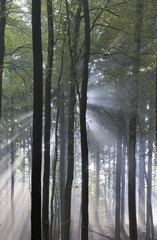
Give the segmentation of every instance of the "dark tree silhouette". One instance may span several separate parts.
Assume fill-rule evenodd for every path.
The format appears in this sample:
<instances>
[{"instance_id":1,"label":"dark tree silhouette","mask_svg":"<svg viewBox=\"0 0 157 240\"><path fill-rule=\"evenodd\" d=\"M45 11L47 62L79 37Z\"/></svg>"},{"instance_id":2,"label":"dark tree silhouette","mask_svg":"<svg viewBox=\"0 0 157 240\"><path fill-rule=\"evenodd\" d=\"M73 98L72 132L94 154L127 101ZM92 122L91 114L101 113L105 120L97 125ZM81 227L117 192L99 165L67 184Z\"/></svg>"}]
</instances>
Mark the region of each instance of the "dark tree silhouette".
<instances>
[{"instance_id":1,"label":"dark tree silhouette","mask_svg":"<svg viewBox=\"0 0 157 240\"><path fill-rule=\"evenodd\" d=\"M50 142L51 122L51 80L52 76L53 58L54 35L53 32L53 17L52 4L52 0L47 0L47 5L48 25L48 50L47 65L46 76L45 97L45 118L44 139L44 144L45 148L44 155L44 169L43 190L43 207L42 211L43 231L43 240L49 240L49 186L50 166Z\"/></svg>"},{"instance_id":2,"label":"dark tree silhouette","mask_svg":"<svg viewBox=\"0 0 157 240\"><path fill-rule=\"evenodd\" d=\"M88 177L89 179L88 172L88 147L87 138L86 119L87 99L87 92L88 82L89 72L88 68L90 53L90 24L89 11L88 0L83 0L84 17L85 25L85 39L84 54L83 63L82 84L81 90L80 111L80 121L81 141L81 147L82 167L82 216L81 240L88 240L88 226L89 222L88 215Z\"/></svg>"},{"instance_id":3,"label":"dark tree silhouette","mask_svg":"<svg viewBox=\"0 0 157 240\"><path fill-rule=\"evenodd\" d=\"M140 59L141 37L142 30L143 10L143 0L137 0L136 3L136 20L135 25L134 44L134 48L133 67L133 71L132 92L132 97L130 103L129 125L129 141L128 156L129 174L128 189L129 213L129 222L130 240L137 240L137 229L136 208L136 155L135 157L136 149L136 135L137 107L138 97L139 79Z\"/></svg>"},{"instance_id":4,"label":"dark tree silhouette","mask_svg":"<svg viewBox=\"0 0 157 240\"><path fill-rule=\"evenodd\" d=\"M42 116L43 94L43 84L42 61L42 53L41 30L41 0L32 0L32 26L33 48L33 62L34 84L34 91L33 114L33 132L32 155L32 197L31 201L32 205L31 220L31 236L32 240L41 240L41 177L42 149Z\"/></svg>"}]
</instances>

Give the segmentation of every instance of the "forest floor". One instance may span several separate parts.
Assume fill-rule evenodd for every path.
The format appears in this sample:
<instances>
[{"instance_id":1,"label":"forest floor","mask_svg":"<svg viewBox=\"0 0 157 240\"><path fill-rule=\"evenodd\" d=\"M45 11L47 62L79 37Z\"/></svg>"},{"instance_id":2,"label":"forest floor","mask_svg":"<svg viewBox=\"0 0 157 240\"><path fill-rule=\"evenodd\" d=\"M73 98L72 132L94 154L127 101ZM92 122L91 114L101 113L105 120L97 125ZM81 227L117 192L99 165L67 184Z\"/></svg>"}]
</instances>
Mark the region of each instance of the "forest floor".
<instances>
[{"instance_id":1,"label":"forest floor","mask_svg":"<svg viewBox=\"0 0 157 240\"><path fill-rule=\"evenodd\" d=\"M89 240L117 240L114 237L114 229L113 225L107 226L102 228L95 225L90 225L89 228ZM75 232L74 230L72 234L71 240L81 240L80 236L82 235L79 232L78 234L78 229L75 228ZM146 240L146 234L144 230L142 230L138 229L138 240ZM125 231L122 235L121 233L121 240L129 240L129 237L127 233ZM154 240L157 240L157 227L155 226L154 230L155 236L154 235Z\"/></svg>"},{"instance_id":2,"label":"forest floor","mask_svg":"<svg viewBox=\"0 0 157 240\"><path fill-rule=\"evenodd\" d=\"M4 189L1 188L0 201L0 240L31 240L31 211L30 190L27 184L16 182L16 186L14 196L14 201L11 201L10 187L10 182L8 182ZM112 224L109 224L105 227L102 221L100 221L100 225L94 224L90 224L89 229L89 240L114 240L114 228ZM71 240L81 240L81 235L79 230L80 228L79 224L76 221L75 224L73 222L71 227L72 231L72 235ZM144 230L138 230L139 235L138 240L145 240L146 238ZM125 232L121 237L121 240L128 240L128 236ZM155 236L154 240L157 240L157 228L155 225ZM11 210L13 205L14 212Z\"/></svg>"}]
</instances>

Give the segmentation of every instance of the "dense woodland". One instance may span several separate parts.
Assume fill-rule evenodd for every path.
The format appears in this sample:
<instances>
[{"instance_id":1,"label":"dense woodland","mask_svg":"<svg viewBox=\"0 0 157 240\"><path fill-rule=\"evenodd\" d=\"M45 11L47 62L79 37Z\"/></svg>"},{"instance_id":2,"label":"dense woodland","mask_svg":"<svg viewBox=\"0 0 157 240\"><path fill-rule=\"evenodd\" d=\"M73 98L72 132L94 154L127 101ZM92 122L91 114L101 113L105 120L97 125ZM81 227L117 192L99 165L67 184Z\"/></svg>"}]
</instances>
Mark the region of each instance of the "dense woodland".
<instances>
[{"instance_id":1,"label":"dense woodland","mask_svg":"<svg viewBox=\"0 0 157 240\"><path fill-rule=\"evenodd\" d=\"M87 0L0 0L0 240L7 240L145 240L157 240L157 139L156 135L157 83L157 0L101 0L97 1Z\"/></svg>"}]
</instances>

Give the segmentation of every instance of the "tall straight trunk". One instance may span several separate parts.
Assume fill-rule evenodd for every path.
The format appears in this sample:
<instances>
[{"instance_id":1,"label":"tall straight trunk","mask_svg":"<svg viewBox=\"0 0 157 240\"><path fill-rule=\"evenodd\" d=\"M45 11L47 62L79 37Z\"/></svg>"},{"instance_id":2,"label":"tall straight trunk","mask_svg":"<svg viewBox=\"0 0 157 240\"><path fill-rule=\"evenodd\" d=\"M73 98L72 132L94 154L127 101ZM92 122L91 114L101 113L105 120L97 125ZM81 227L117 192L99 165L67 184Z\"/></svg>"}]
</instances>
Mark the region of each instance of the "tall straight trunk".
<instances>
[{"instance_id":1,"label":"tall straight trunk","mask_svg":"<svg viewBox=\"0 0 157 240\"><path fill-rule=\"evenodd\" d=\"M64 203L65 183L65 134L64 115L64 90L60 87L63 87L63 85L61 85L61 81L63 72L64 62L64 55L65 37L65 33L64 36L62 49L61 56L61 67L58 82L58 91L57 98L58 96L57 105L58 106L56 119L55 138L55 143L56 141L55 148L55 157L53 167L53 180L52 187L51 206L51 223L50 236L50 240L52 237L53 217L53 204L55 191L56 173L56 169L58 158L58 134L59 120L60 122L59 134L60 136L60 203L61 207L59 208L61 213L61 240L63 237L63 232L64 212Z\"/></svg>"},{"instance_id":2,"label":"tall straight trunk","mask_svg":"<svg viewBox=\"0 0 157 240\"><path fill-rule=\"evenodd\" d=\"M88 0L83 0L84 19L85 23L85 42L84 51L83 66L82 83L81 90L80 111L80 121L81 141L81 147L82 167L82 196L81 194L82 200L82 221L81 236L81 240L88 240L88 227L89 223L88 214L88 201L89 203L88 194L88 181L89 177L88 168L88 147L87 138L86 119L87 99L87 92L88 82L89 72L88 68L90 53L90 22L89 13Z\"/></svg>"},{"instance_id":3,"label":"tall straight trunk","mask_svg":"<svg viewBox=\"0 0 157 240\"><path fill-rule=\"evenodd\" d=\"M57 102L57 113L56 118L55 135L55 155L53 164L52 173L52 177L53 179L52 184L52 188L51 205L51 218L50 235L50 240L52 237L52 232L53 224L54 214L53 205L55 193L56 185L56 170L58 159L58 133L59 121L60 111L61 103L60 105L61 97L61 82L63 71L64 51L65 39L65 35L64 35L62 51L61 56L61 67L59 76L58 81Z\"/></svg>"},{"instance_id":4,"label":"tall straight trunk","mask_svg":"<svg viewBox=\"0 0 157 240\"><path fill-rule=\"evenodd\" d=\"M151 240L150 239L154 240L154 227L153 223L152 206L152 162L153 144L153 139L151 131L152 131L152 120L150 115L149 124L149 134L148 155L148 166L147 183L147 215L146 232L146 236L147 240Z\"/></svg>"},{"instance_id":5,"label":"tall straight trunk","mask_svg":"<svg viewBox=\"0 0 157 240\"><path fill-rule=\"evenodd\" d=\"M126 146L124 136L123 137L123 147L122 156L121 171L121 179L122 183L121 198L121 231L124 232L125 232L125 174L126 158Z\"/></svg>"},{"instance_id":6,"label":"tall straight trunk","mask_svg":"<svg viewBox=\"0 0 157 240\"><path fill-rule=\"evenodd\" d=\"M129 224L130 240L137 240L137 230L136 209L136 159L135 155L136 149L136 124L137 108L138 96L139 80L140 58L141 36L142 31L143 11L143 0L136 0L136 18L135 27L134 42L134 46L133 67L133 73L132 90L132 94L130 102L129 126L129 132L128 161L129 171L128 175L129 177L128 186L129 218Z\"/></svg>"},{"instance_id":7,"label":"tall straight trunk","mask_svg":"<svg viewBox=\"0 0 157 240\"><path fill-rule=\"evenodd\" d=\"M111 149L109 145L108 149L109 153L108 152L109 156L109 160L108 158L109 163L108 174L108 196L110 204L111 204L111 200L110 202L111 198L111 154L110 153ZM111 213L111 206L110 208L110 215Z\"/></svg>"},{"instance_id":8,"label":"tall straight trunk","mask_svg":"<svg viewBox=\"0 0 157 240\"><path fill-rule=\"evenodd\" d=\"M60 207L61 217L61 240L63 240L63 235L64 217L64 208L65 190L65 155L66 151L65 146L66 142L65 141L65 118L64 113L65 115L64 102L65 98L64 96L64 92L62 88L61 98L60 109L60 130L59 128L60 134L60 201L61 209Z\"/></svg>"},{"instance_id":9,"label":"tall straight trunk","mask_svg":"<svg viewBox=\"0 0 157 240\"><path fill-rule=\"evenodd\" d=\"M113 180L113 187L112 185L113 191L113 212L115 215L115 206L116 192L116 142L114 142L113 151L113 177L112 182Z\"/></svg>"},{"instance_id":10,"label":"tall straight trunk","mask_svg":"<svg viewBox=\"0 0 157 240\"><path fill-rule=\"evenodd\" d=\"M81 1L78 1L78 3L77 12L75 16L74 27L74 37L72 38L71 32L71 28L69 14L69 8L68 1L66 0L66 7L68 22L68 30L69 46L69 50L71 59L70 78L70 93L69 100L68 131L68 162L67 177L65 191L64 213L64 220L63 235L64 235L63 239L65 240L69 240L70 238L71 213L71 197L72 187L74 175L74 111L76 99L75 94L75 87L77 76L76 67L77 69L77 45L79 37L80 24L81 18L81 5L82 5ZM72 43L71 41L71 37L73 41Z\"/></svg>"},{"instance_id":11,"label":"tall straight trunk","mask_svg":"<svg viewBox=\"0 0 157 240\"><path fill-rule=\"evenodd\" d=\"M14 199L15 179L15 143L14 139L13 141L15 132L14 125L14 96L12 96L11 101L11 140L12 138L11 145L11 205L12 221L12 225L14 222Z\"/></svg>"},{"instance_id":12,"label":"tall straight trunk","mask_svg":"<svg viewBox=\"0 0 157 240\"><path fill-rule=\"evenodd\" d=\"M58 129L59 119L60 105L58 104L57 114L56 118L55 135L55 154L52 170L52 188L51 205L51 216L50 233L50 239L52 239L52 234L54 219L54 210L53 206L56 190L56 171L58 159ZM58 81L58 102L59 104L60 90L60 81Z\"/></svg>"},{"instance_id":13,"label":"tall straight trunk","mask_svg":"<svg viewBox=\"0 0 157 240\"><path fill-rule=\"evenodd\" d=\"M97 151L96 154L96 184L95 199L95 221L98 226L99 224L99 205L100 191L99 187L100 181L100 147L98 144L96 151Z\"/></svg>"},{"instance_id":14,"label":"tall straight trunk","mask_svg":"<svg viewBox=\"0 0 157 240\"><path fill-rule=\"evenodd\" d=\"M143 228L145 227L145 181L144 177L145 173L145 140L146 140L144 134L142 130L143 129L143 125L141 130L140 128L139 145L139 206L138 215L139 219L138 221L140 226ZM141 114L141 120L143 123L144 125L145 119L145 114Z\"/></svg>"},{"instance_id":15,"label":"tall straight trunk","mask_svg":"<svg viewBox=\"0 0 157 240\"><path fill-rule=\"evenodd\" d=\"M70 230L71 212L71 196L72 188L74 173L74 116L75 98L75 84L76 74L75 74L71 76L70 87L69 106L68 125L68 168L66 184L65 190L64 215L64 238L62 239L66 240L65 239L69 240L70 238Z\"/></svg>"},{"instance_id":16,"label":"tall straight trunk","mask_svg":"<svg viewBox=\"0 0 157 240\"><path fill-rule=\"evenodd\" d=\"M104 197L105 205L106 217L108 215L108 211L107 202L107 192L106 194L107 190L107 174L105 171L105 179L104 192Z\"/></svg>"},{"instance_id":17,"label":"tall straight trunk","mask_svg":"<svg viewBox=\"0 0 157 240\"><path fill-rule=\"evenodd\" d=\"M120 129L118 129L117 147L117 156L116 173L116 204L115 221L115 238L116 240L120 240L120 215L121 217L120 210L120 186L121 172L121 168L122 152L122 130Z\"/></svg>"},{"instance_id":18,"label":"tall straight trunk","mask_svg":"<svg viewBox=\"0 0 157 240\"><path fill-rule=\"evenodd\" d=\"M48 55L47 62L46 77L45 98L45 118L44 139L44 145L45 149L44 154L44 168L43 189L43 206L42 211L43 231L43 240L49 240L49 186L50 166L50 143L51 123L51 81L52 77L53 57L53 48L54 44L53 27L53 17L52 4L52 0L47 0L47 5L48 25Z\"/></svg>"},{"instance_id":19,"label":"tall straight trunk","mask_svg":"<svg viewBox=\"0 0 157 240\"><path fill-rule=\"evenodd\" d=\"M5 40L4 42L5 33L6 17L6 2L8 1L4 0L1 0L0 3L0 119L1 117L2 98L2 82L3 66L4 57L5 47Z\"/></svg>"},{"instance_id":20,"label":"tall straight trunk","mask_svg":"<svg viewBox=\"0 0 157 240\"><path fill-rule=\"evenodd\" d=\"M26 150L26 141L24 138L23 143L23 152L24 156L23 161L22 171L23 177L23 182L25 182L25 175L26 161L26 156L25 158Z\"/></svg>"},{"instance_id":21,"label":"tall straight trunk","mask_svg":"<svg viewBox=\"0 0 157 240\"><path fill-rule=\"evenodd\" d=\"M156 76L156 149L157 147L157 53L156 56L156 74L155 72Z\"/></svg>"},{"instance_id":22,"label":"tall straight trunk","mask_svg":"<svg viewBox=\"0 0 157 240\"><path fill-rule=\"evenodd\" d=\"M42 117L43 95L43 82L42 59L42 53L41 30L41 0L32 0L32 26L33 48L33 62L34 84L34 90L33 113L33 132L32 155L32 196L31 201L32 205L31 214L31 239L34 240L36 239L41 240L41 174L42 152Z\"/></svg>"}]
</instances>

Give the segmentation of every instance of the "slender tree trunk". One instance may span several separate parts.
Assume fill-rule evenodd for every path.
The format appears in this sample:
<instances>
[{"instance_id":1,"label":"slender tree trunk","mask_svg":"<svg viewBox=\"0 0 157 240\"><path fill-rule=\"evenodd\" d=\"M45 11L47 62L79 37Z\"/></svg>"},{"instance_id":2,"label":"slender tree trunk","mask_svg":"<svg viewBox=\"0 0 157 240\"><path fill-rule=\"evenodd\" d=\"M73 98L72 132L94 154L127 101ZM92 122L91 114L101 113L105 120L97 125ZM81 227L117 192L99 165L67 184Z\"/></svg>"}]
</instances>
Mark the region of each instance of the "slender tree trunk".
<instances>
[{"instance_id":1,"label":"slender tree trunk","mask_svg":"<svg viewBox=\"0 0 157 240\"><path fill-rule=\"evenodd\" d=\"M76 75L75 74L71 77L70 86L69 107L68 124L68 168L66 185L65 190L65 197L64 216L64 240L69 240L70 238L70 230L71 212L71 194L73 181L74 169L74 115L75 97L75 83L74 79L76 79Z\"/></svg>"},{"instance_id":2,"label":"slender tree trunk","mask_svg":"<svg viewBox=\"0 0 157 240\"><path fill-rule=\"evenodd\" d=\"M66 185L65 190L65 200L64 205L65 203L64 210L64 231L63 229L64 240L69 240L70 238L70 231L71 211L71 194L74 175L74 111L76 99L75 94L75 87L77 76L76 68L77 66L77 45L79 37L79 33L81 17L81 1L78 2L77 12L75 18L75 22L74 33L73 44L71 41L71 28L69 14L69 8L68 1L66 1L66 6L68 22L68 28L69 46L69 50L71 59L70 80L70 88L69 105L68 126L68 168Z\"/></svg>"},{"instance_id":3,"label":"slender tree trunk","mask_svg":"<svg viewBox=\"0 0 157 240\"><path fill-rule=\"evenodd\" d=\"M113 157L113 214L115 214L115 206L116 192L116 143L114 142Z\"/></svg>"},{"instance_id":4,"label":"slender tree trunk","mask_svg":"<svg viewBox=\"0 0 157 240\"><path fill-rule=\"evenodd\" d=\"M150 114L149 125L149 138L148 161L148 166L147 183L147 217L146 232L146 236L147 240L151 240L150 239L154 240L154 227L153 223L152 206L152 162L153 144L153 140L151 130L152 132L152 121L151 116Z\"/></svg>"},{"instance_id":5,"label":"slender tree trunk","mask_svg":"<svg viewBox=\"0 0 157 240\"><path fill-rule=\"evenodd\" d=\"M100 191L99 187L100 181L100 147L98 144L96 151L97 151L96 154L96 184L95 199L95 222L99 227L99 205Z\"/></svg>"},{"instance_id":6,"label":"slender tree trunk","mask_svg":"<svg viewBox=\"0 0 157 240\"><path fill-rule=\"evenodd\" d=\"M54 220L54 214L55 216L53 206L55 196L56 186L56 171L58 159L58 127L59 119L60 105L58 104L57 114L56 118L55 135L55 154L52 170L52 188L51 205L51 216L50 233L50 239L52 239L53 226ZM59 89L58 91L58 99L59 97Z\"/></svg>"},{"instance_id":7,"label":"slender tree trunk","mask_svg":"<svg viewBox=\"0 0 157 240\"><path fill-rule=\"evenodd\" d=\"M120 212L120 186L121 172L121 168L122 152L122 130L120 129L118 129L117 147L117 156L116 173L116 205L115 222L115 238L116 240L120 240L120 215L121 217Z\"/></svg>"},{"instance_id":8,"label":"slender tree trunk","mask_svg":"<svg viewBox=\"0 0 157 240\"><path fill-rule=\"evenodd\" d=\"M90 53L90 22L89 13L88 0L83 0L84 17L85 23L85 43L84 58L83 65L82 84L81 91L80 112L80 121L81 141L81 147L82 167L82 217L81 240L88 240L88 227L89 223L88 214L88 177L89 179L88 172L88 145L87 140L86 119L87 99L87 91L89 72L88 68Z\"/></svg>"},{"instance_id":9,"label":"slender tree trunk","mask_svg":"<svg viewBox=\"0 0 157 240\"><path fill-rule=\"evenodd\" d=\"M63 240L63 235L64 217L64 209L65 191L65 152L66 154L65 148L66 144L65 139L65 123L64 125L65 118L64 113L65 115L64 104L64 99L65 101L64 92L62 88L61 98L60 109L60 201L61 209L60 207L61 217L61 240Z\"/></svg>"},{"instance_id":10,"label":"slender tree trunk","mask_svg":"<svg viewBox=\"0 0 157 240\"><path fill-rule=\"evenodd\" d=\"M105 168L104 173L105 180L104 185L104 199L105 205L106 217L108 214L107 201L107 173ZM105 159L103 159L103 165L105 165Z\"/></svg>"},{"instance_id":11,"label":"slender tree trunk","mask_svg":"<svg viewBox=\"0 0 157 240\"><path fill-rule=\"evenodd\" d=\"M2 82L3 66L4 57L5 47L5 43L4 39L5 33L6 17L6 0L1 0L0 3L0 119L1 117L2 98Z\"/></svg>"},{"instance_id":12,"label":"slender tree trunk","mask_svg":"<svg viewBox=\"0 0 157 240\"><path fill-rule=\"evenodd\" d=\"M12 224L14 224L14 197L15 181L15 142L14 137L15 131L14 126L15 128L14 123L14 96L12 96L11 101L11 204L12 220Z\"/></svg>"},{"instance_id":13,"label":"slender tree trunk","mask_svg":"<svg viewBox=\"0 0 157 240\"><path fill-rule=\"evenodd\" d=\"M125 232L125 169L126 163L125 165L126 161L126 147L124 137L123 138L123 152L122 157L121 172L122 189L121 192L121 231L124 232Z\"/></svg>"},{"instance_id":14,"label":"slender tree trunk","mask_svg":"<svg viewBox=\"0 0 157 240\"><path fill-rule=\"evenodd\" d=\"M26 141L24 138L23 143L23 156L24 154L23 163L22 169L23 179L23 184L25 181L25 174L26 160L26 156L25 158L26 150Z\"/></svg>"},{"instance_id":15,"label":"slender tree trunk","mask_svg":"<svg viewBox=\"0 0 157 240\"><path fill-rule=\"evenodd\" d=\"M52 0L47 0L47 5L48 25L48 55L47 62L46 77L45 98L45 119L44 140L44 144L45 148L44 155L44 168L43 189L43 207L42 211L43 231L43 240L49 240L49 186L50 166L50 143L51 123L51 81L52 77L53 57L53 48L54 44L53 27L53 17L52 4Z\"/></svg>"},{"instance_id":16,"label":"slender tree trunk","mask_svg":"<svg viewBox=\"0 0 157 240\"><path fill-rule=\"evenodd\" d=\"M129 174L128 191L129 197L128 195L129 207L129 224L130 240L137 240L137 230L136 209L136 159L135 155L136 149L136 127L137 105L138 97L139 79L140 57L141 35L142 31L143 9L143 0L137 0L136 3L136 21L135 25L134 46L133 68L132 94L130 104L129 125L129 143L128 156Z\"/></svg>"},{"instance_id":17,"label":"slender tree trunk","mask_svg":"<svg viewBox=\"0 0 157 240\"><path fill-rule=\"evenodd\" d=\"M32 196L31 201L32 205L31 216L31 240L41 240L41 174L42 152L42 116L43 94L43 83L42 60L42 54L41 31L41 0L32 0L32 25L33 47L33 60L34 82L34 91L33 114L33 132L32 155Z\"/></svg>"},{"instance_id":18,"label":"slender tree trunk","mask_svg":"<svg viewBox=\"0 0 157 240\"><path fill-rule=\"evenodd\" d=\"M109 160L108 158L109 162L108 175L108 196L110 204L111 204L111 157L110 150L111 152L110 147L109 145L108 149L109 153L108 152L109 156ZM111 213L111 205L110 207L110 215Z\"/></svg>"},{"instance_id":19,"label":"slender tree trunk","mask_svg":"<svg viewBox=\"0 0 157 240\"><path fill-rule=\"evenodd\" d=\"M143 228L145 227L145 181L144 177L145 173L145 139L144 134L142 129L144 128L143 124L145 123L145 114L141 114L142 118L141 117L141 122L142 126L140 130L139 143L139 212L138 210L139 221L138 221L140 226Z\"/></svg>"}]
</instances>

